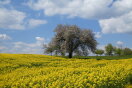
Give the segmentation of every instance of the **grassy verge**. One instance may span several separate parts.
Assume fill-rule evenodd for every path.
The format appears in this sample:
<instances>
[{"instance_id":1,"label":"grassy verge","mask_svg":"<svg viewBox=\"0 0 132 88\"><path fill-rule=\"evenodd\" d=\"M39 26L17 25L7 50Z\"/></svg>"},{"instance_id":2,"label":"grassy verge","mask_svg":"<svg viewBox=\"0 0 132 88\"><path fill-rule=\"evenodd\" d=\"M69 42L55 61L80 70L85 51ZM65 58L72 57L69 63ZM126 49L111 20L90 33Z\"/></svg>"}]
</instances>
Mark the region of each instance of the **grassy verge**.
<instances>
[{"instance_id":1,"label":"grassy verge","mask_svg":"<svg viewBox=\"0 0 132 88\"><path fill-rule=\"evenodd\" d=\"M95 59L99 60L104 59L110 60L117 59L127 59L132 58L132 55L128 55L124 56L73 56L73 58L84 59ZM66 56L56 56L58 57L69 58Z\"/></svg>"}]
</instances>

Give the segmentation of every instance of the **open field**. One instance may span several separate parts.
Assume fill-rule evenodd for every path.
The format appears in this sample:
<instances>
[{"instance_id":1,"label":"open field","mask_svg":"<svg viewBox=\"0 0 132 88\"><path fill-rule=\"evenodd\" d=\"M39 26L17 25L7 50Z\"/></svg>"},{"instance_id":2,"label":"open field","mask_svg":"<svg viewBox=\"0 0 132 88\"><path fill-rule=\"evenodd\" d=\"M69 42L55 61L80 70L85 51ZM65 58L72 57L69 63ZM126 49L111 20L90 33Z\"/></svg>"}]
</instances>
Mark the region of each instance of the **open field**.
<instances>
[{"instance_id":1,"label":"open field","mask_svg":"<svg viewBox=\"0 0 132 88\"><path fill-rule=\"evenodd\" d=\"M42 55L38 55L16 54L0 54L0 88L12 88L10 87L17 88L66 88L124 88L125 85L129 85L131 83L132 77L132 58L127 59L109 60L83 59L67 59L59 57L54 57Z\"/></svg>"}]
</instances>

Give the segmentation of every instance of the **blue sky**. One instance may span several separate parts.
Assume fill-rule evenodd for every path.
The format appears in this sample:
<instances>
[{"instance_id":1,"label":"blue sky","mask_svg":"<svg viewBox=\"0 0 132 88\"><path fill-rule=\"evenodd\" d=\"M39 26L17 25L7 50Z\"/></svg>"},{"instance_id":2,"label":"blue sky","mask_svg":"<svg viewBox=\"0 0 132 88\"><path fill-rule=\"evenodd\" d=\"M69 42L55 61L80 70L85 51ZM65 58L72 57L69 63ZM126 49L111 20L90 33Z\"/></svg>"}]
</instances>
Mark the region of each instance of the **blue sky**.
<instances>
[{"instance_id":1,"label":"blue sky","mask_svg":"<svg viewBox=\"0 0 132 88\"><path fill-rule=\"evenodd\" d=\"M40 54L43 52L42 49L42 44L45 43L45 44L49 42L54 35L54 30L58 23L59 24L67 24L71 25L75 24L79 26L81 28L92 29L95 34L95 36L98 42L99 43L98 48L103 49L106 44L111 43L115 46L123 45L121 46L126 47L132 48L132 0L79 0L0 0L0 53L31 53Z\"/></svg>"}]
</instances>

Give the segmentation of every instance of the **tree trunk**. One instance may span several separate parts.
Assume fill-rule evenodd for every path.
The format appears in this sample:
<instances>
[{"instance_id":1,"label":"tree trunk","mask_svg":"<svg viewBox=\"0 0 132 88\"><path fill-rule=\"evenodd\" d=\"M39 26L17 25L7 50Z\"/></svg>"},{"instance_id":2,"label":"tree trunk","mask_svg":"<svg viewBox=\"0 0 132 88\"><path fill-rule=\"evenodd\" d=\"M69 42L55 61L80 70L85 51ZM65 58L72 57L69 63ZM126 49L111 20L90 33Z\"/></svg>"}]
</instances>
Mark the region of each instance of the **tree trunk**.
<instances>
[{"instance_id":1,"label":"tree trunk","mask_svg":"<svg viewBox=\"0 0 132 88\"><path fill-rule=\"evenodd\" d=\"M69 52L69 58L72 58L72 52Z\"/></svg>"}]
</instances>

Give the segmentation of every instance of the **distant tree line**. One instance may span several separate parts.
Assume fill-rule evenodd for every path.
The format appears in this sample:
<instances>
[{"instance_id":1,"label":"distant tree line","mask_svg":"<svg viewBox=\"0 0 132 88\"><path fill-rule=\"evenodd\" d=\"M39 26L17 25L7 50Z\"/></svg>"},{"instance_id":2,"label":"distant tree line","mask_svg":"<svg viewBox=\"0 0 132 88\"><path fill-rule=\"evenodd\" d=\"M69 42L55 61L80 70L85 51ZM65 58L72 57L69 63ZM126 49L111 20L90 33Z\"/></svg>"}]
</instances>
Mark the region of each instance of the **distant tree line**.
<instances>
[{"instance_id":1,"label":"distant tree line","mask_svg":"<svg viewBox=\"0 0 132 88\"><path fill-rule=\"evenodd\" d=\"M105 46L105 50L97 49L96 48L98 43L97 42L94 36L94 34L91 30L87 29L82 29L75 25L61 25L61 24L57 26L54 31L55 32L55 36L52 39L48 44L44 45L44 53L49 54L52 56L52 55L69 56L67 57L72 58L73 55L80 56L88 56L89 52L92 52L96 54L97 55L106 55L110 56L115 55L132 55L132 50L128 48L123 48L125 49L115 47L111 44L107 44L109 45Z\"/></svg>"},{"instance_id":2,"label":"distant tree line","mask_svg":"<svg viewBox=\"0 0 132 88\"><path fill-rule=\"evenodd\" d=\"M95 54L97 55L101 55L114 56L127 55L132 55L132 50L129 48L122 48L121 46L121 48L113 46L112 44L109 44L105 46L105 50L103 50L99 49L95 50Z\"/></svg>"}]
</instances>

